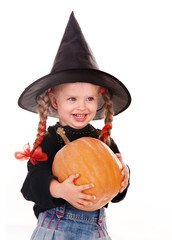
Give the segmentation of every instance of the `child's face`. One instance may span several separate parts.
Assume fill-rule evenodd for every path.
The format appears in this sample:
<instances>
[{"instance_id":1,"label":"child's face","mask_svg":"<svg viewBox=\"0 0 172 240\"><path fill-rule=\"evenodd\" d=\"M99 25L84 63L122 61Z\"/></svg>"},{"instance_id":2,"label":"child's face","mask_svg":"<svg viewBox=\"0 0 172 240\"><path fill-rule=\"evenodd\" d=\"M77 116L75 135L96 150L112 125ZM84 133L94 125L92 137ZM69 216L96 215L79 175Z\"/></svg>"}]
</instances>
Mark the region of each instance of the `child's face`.
<instances>
[{"instance_id":1,"label":"child's face","mask_svg":"<svg viewBox=\"0 0 172 240\"><path fill-rule=\"evenodd\" d=\"M75 83L69 83L60 85L54 88L53 92L49 93L50 100L52 105L58 112L59 121L62 126L66 126L67 125L73 128L78 129L85 127L94 117L96 113L97 109L98 99L100 95L100 87L89 83L84 83L79 82Z\"/></svg>"}]
</instances>

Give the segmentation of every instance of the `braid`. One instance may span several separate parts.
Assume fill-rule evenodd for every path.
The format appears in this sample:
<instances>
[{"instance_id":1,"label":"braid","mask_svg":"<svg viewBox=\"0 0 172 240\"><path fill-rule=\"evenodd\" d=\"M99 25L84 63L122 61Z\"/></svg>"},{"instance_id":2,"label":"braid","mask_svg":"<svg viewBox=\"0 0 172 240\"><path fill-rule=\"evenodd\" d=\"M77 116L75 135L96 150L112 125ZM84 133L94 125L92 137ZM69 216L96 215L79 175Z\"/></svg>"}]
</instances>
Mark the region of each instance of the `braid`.
<instances>
[{"instance_id":1,"label":"braid","mask_svg":"<svg viewBox=\"0 0 172 240\"><path fill-rule=\"evenodd\" d=\"M111 143L111 139L110 138L112 126L113 118L114 111L113 110L113 103L112 103L110 95L108 90L106 89L107 90L103 92L102 95L104 102L104 121L105 125L109 125L111 127L107 129L107 133L108 137L106 139L103 133L103 131L100 132L99 138L105 143L106 143L109 147Z\"/></svg>"},{"instance_id":2,"label":"braid","mask_svg":"<svg viewBox=\"0 0 172 240\"><path fill-rule=\"evenodd\" d=\"M34 147L35 147L41 143L46 132L46 122L48 115L50 104L49 96L48 95L48 91L46 91L40 95L38 99L38 105L37 109L39 116L40 122L39 120L38 126L36 139L34 143Z\"/></svg>"}]
</instances>

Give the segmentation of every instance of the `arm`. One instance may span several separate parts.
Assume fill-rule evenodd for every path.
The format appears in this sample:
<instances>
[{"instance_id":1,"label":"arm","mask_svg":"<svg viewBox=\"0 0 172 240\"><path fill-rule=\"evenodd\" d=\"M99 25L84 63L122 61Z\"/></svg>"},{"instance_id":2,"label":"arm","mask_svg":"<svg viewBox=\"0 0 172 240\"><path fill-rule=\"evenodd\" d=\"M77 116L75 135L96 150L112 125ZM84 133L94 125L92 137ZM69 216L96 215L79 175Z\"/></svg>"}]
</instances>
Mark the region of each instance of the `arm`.
<instances>
[{"instance_id":1,"label":"arm","mask_svg":"<svg viewBox=\"0 0 172 240\"><path fill-rule=\"evenodd\" d=\"M65 203L65 200L72 204L73 206L78 207L76 206L82 207L87 206L92 204L91 201L95 199L95 197L83 193L82 191L94 187L90 184L79 186L74 185L74 180L80 175L74 174L72 175L63 182L59 183L57 178L52 175L52 163L55 155L58 150L58 146L53 145L58 141L51 140L50 134L49 136L45 136L43 141L41 144L42 149L48 156L48 161L43 162L39 162L37 165L33 165L29 160L28 165L28 173L25 181L21 190L23 195L26 199L34 202L42 208L53 208L57 206Z\"/></svg>"},{"instance_id":2,"label":"arm","mask_svg":"<svg viewBox=\"0 0 172 240\"><path fill-rule=\"evenodd\" d=\"M116 155L122 164L123 168L122 169L122 174L124 177L121 187L120 192L110 201L114 203L117 202L118 202L124 199L127 193L129 185L130 185L130 170L128 166L127 167L123 161L121 154L120 155L119 150L116 144L113 140L112 138L111 146L110 147L111 149Z\"/></svg>"},{"instance_id":3,"label":"arm","mask_svg":"<svg viewBox=\"0 0 172 240\"><path fill-rule=\"evenodd\" d=\"M61 202L61 199L55 199L51 196L49 188L50 183L54 178L53 176L50 168L48 162L40 163L37 164L39 165L33 165L29 160L28 165L28 173L25 180L23 185L21 191L23 195L26 200L32 201L37 204L43 208L52 208L54 207Z\"/></svg>"},{"instance_id":4,"label":"arm","mask_svg":"<svg viewBox=\"0 0 172 240\"><path fill-rule=\"evenodd\" d=\"M122 172L123 177L124 175L124 179L123 179L121 188L119 192L111 201L111 202L116 203L114 202L119 202L124 199L127 193L129 185L130 185L130 170L128 166L127 166L123 163L122 162L123 167ZM119 158L123 159L122 158L121 154L117 153L119 154L116 154L118 158Z\"/></svg>"},{"instance_id":5,"label":"arm","mask_svg":"<svg viewBox=\"0 0 172 240\"><path fill-rule=\"evenodd\" d=\"M50 193L53 197L58 198L62 198L64 199L72 205L77 208L84 209L85 206L92 206L93 203L91 201L96 199L95 196L91 195L86 195L88 194L83 193L83 190L89 189L95 186L92 184L81 185L79 186L75 185L74 180L78 178L79 176L79 174L73 174L67 178L64 182L60 183L57 180L53 179L50 183Z\"/></svg>"},{"instance_id":6,"label":"arm","mask_svg":"<svg viewBox=\"0 0 172 240\"><path fill-rule=\"evenodd\" d=\"M50 183L54 178L52 174L52 164L54 157L56 153L59 149L59 147L55 138L53 131L47 135L45 135L42 144L41 142L42 151L47 154L48 158L48 160L43 162L38 162L38 164L37 165L33 165L29 160L28 163L28 173L22 187L21 191L25 199L28 200L35 202L38 205L43 208L52 208L56 205L62 202L62 199L54 199L50 194L49 187Z\"/></svg>"}]
</instances>

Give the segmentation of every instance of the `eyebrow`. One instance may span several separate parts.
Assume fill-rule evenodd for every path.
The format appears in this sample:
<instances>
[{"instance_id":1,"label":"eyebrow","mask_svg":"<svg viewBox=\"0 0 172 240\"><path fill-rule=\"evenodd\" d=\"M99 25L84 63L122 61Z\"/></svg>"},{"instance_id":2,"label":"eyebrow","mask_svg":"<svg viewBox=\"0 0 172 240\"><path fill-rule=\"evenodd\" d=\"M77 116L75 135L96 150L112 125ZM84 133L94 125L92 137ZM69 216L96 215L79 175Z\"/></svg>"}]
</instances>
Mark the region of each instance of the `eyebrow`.
<instances>
[{"instance_id":1,"label":"eyebrow","mask_svg":"<svg viewBox=\"0 0 172 240\"><path fill-rule=\"evenodd\" d=\"M66 94L65 97L83 97L83 95L81 96L76 95L72 93L70 94ZM99 94L97 93L95 94L91 94L84 97L90 97L97 96Z\"/></svg>"}]
</instances>

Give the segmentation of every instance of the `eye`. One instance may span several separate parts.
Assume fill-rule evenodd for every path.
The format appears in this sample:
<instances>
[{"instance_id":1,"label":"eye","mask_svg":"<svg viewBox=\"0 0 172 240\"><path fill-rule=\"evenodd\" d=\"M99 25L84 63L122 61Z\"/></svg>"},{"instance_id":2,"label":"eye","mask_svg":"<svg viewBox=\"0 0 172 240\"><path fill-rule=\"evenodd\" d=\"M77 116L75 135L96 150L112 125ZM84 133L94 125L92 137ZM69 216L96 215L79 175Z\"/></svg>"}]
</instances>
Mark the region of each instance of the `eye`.
<instances>
[{"instance_id":1,"label":"eye","mask_svg":"<svg viewBox=\"0 0 172 240\"><path fill-rule=\"evenodd\" d=\"M70 101L76 101L76 98L75 97L71 97L67 99Z\"/></svg>"},{"instance_id":2,"label":"eye","mask_svg":"<svg viewBox=\"0 0 172 240\"><path fill-rule=\"evenodd\" d=\"M93 101L95 99L93 97L89 97L88 96L87 101Z\"/></svg>"}]
</instances>

